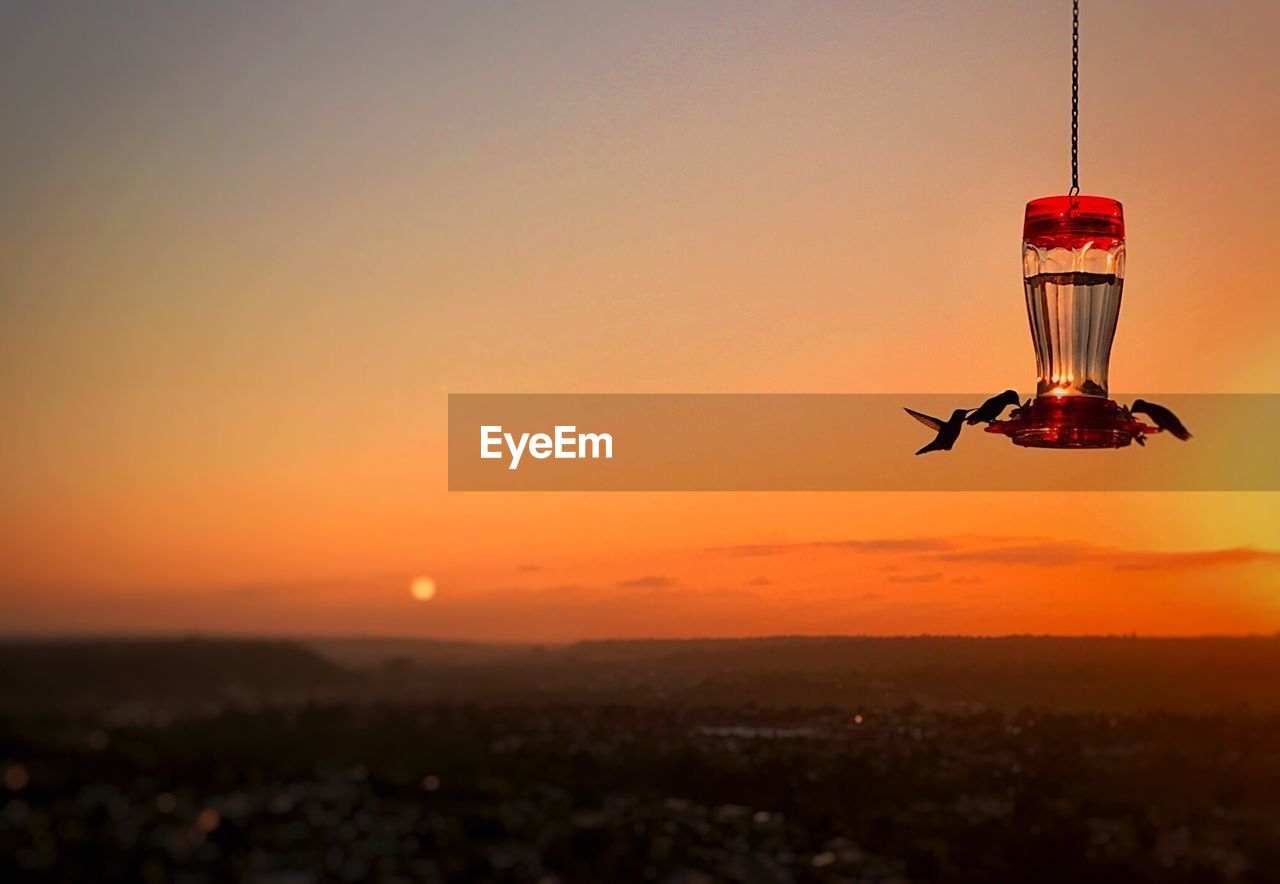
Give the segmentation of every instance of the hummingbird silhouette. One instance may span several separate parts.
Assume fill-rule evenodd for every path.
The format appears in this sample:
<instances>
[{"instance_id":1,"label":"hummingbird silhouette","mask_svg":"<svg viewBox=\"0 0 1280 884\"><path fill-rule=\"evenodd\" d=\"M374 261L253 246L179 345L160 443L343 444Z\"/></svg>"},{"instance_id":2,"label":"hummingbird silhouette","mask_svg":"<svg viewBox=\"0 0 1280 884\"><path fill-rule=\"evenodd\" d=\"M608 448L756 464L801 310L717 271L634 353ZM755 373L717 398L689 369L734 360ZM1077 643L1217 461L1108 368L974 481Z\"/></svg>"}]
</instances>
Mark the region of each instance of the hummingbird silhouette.
<instances>
[{"instance_id":1,"label":"hummingbird silhouette","mask_svg":"<svg viewBox=\"0 0 1280 884\"><path fill-rule=\"evenodd\" d=\"M1179 439L1185 441L1191 438L1191 434L1172 411L1157 404L1138 399L1129 407L1130 413L1141 413L1150 416L1157 426Z\"/></svg>"},{"instance_id":2,"label":"hummingbird silhouette","mask_svg":"<svg viewBox=\"0 0 1280 884\"><path fill-rule=\"evenodd\" d=\"M1018 407L1021 401L1019 394L1014 390L1010 389L988 399L968 416L966 423L971 426L981 422L991 422L999 418L1006 408L1011 406Z\"/></svg>"},{"instance_id":3,"label":"hummingbird silhouette","mask_svg":"<svg viewBox=\"0 0 1280 884\"><path fill-rule=\"evenodd\" d=\"M936 431L937 435L934 440L917 451L916 455L942 450L950 450L956 441L964 425L965 418L968 413L968 409L958 409L954 410L949 420L945 421L907 408L903 408L907 413L921 423Z\"/></svg>"}]
</instances>

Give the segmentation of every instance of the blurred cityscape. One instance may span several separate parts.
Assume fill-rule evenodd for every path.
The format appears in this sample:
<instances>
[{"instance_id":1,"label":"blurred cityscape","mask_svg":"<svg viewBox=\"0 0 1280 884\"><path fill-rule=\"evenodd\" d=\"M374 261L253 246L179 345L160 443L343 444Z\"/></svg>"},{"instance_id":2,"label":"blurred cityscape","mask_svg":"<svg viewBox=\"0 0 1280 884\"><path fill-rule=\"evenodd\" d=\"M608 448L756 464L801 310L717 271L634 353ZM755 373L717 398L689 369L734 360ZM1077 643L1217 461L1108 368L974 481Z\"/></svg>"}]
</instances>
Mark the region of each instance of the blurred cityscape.
<instances>
[{"instance_id":1,"label":"blurred cityscape","mask_svg":"<svg viewBox=\"0 0 1280 884\"><path fill-rule=\"evenodd\" d=\"M1280 639L922 638L592 643L546 648L389 640L255 641L210 639L15 641L0 644L0 881L295 882L364 881L660 882L1055 881L1280 881Z\"/></svg>"}]
</instances>

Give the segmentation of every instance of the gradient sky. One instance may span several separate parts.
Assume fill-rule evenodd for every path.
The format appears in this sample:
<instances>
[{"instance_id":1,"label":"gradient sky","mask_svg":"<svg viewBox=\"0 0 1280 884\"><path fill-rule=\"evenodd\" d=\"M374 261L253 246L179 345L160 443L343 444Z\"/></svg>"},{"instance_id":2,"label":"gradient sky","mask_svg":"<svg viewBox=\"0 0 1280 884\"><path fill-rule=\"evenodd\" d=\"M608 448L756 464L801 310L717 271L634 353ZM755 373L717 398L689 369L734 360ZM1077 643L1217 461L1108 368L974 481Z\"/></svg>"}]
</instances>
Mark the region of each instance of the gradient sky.
<instances>
[{"instance_id":1,"label":"gradient sky","mask_svg":"<svg viewBox=\"0 0 1280 884\"><path fill-rule=\"evenodd\" d=\"M586 494L464 495L445 491L447 392L932 392L1029 386L1035 370L1021 293L1018 241L1024 201L1066 189L1070 3L849 1L825 3L384 3L6 4L0 12L0 403L0 628L10 632L119 631L349 632L527 640L633 635L731 635L788 632L1273 632L1280 618L1280 500L1276 494ZM1126 297L1110 373L1115 391L1280 392L1280 308L1272 266L1280 235L1278 3L1084 2L1082 42L1082 189L1123 200L1130 230ZM413 602L407 583L421 573L438 581L434 600Z\"/></svg>"}]
</instances>

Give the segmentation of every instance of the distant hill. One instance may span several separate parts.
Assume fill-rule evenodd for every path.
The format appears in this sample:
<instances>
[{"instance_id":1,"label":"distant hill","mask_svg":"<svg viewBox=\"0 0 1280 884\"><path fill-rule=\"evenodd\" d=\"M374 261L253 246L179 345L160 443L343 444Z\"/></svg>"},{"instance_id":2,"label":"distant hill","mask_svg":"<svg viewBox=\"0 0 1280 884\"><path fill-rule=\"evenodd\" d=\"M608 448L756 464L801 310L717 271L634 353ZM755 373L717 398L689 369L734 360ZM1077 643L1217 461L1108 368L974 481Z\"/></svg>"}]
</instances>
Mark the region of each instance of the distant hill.
<instances>
[{"instance_id":1,"label":"distant hill","mask_svg":"<svg viewBox=\"0 0 1280 884\"><path fill-rule=\"evenodd\" d=\"M459 647L426 641L414 652L412 641L397 640L393 645L402 665L384 687L399 696L446 701L654 703L733 705L752 703L774 706L895 706L903 704L972 704L1005 708L1036 706L1068 711L1158 709L1201 712L1247 706L1262 711L1280 711L1280 638L1001 637L997 638L921 636L917 637L783 637L740 639L595 641L550 648Z\"/></svg>"},{"instance_id":2,"label":"distant hill","mask_svg":"<svg viewBox=\"0 0 1280 884\"><path fill-rule=\"evenodd\" d=\"M528 704L592 704L878 708L972 705L1009 709L1031 707L1073 712L1157 710L1203 712L1243 708L1280 714L1280 638L1196 638L1186 639L1015 636L1011 638L920 637L793 637L723 640L585 642L558 648L403 639L336 638L293 642L207 639L19 641L0 643L0 707L18 704L72 709L141 701L180 709L193 704L221 702L263 703L327 701Z\"/></svg>"},{"instance_id":3,"label":"distant hill","mask_svg":"<svg viewBox=\"0 0 1280 884\"><path fill-rule=\"evenodd\" d=\"M334 662L294 642L191 638L183 639L81 639L0 642L0 707L18 704L24 707L54 705L66 709L136 702L179 706L235 700L250 702L270 702L308 692L325 691L351 684L357 676Z\"/></svg>"},{"instance_id":4,"label":"distant hill","mask_svg":"<svg viewBox=\"0 0 1280 884\"><path fill-rule=\"evenodd\" d=\"M342 665L363 668L399 663L454 665L463 666L507 661L524 655L539 646L519 644L504 644L406 638L333 637L314 639L299 639L301 644Z\"/></svg>"},{"instance_id":5,"label":"distant hill","mask_svg":"<svg viewBox=\"0 0 1280 884\"><path fill-rule=\"evenodd\" d=\"M1280 637L1178 638L1014 636L992 638L923 636L915 637L784 637L726 640L584 642L561 651L564 664L635 680L644 671L647 681L676 696L698 696L707 701L740 693L754 694L763 702L850 702L862 697L881 703L903 700L931 703L965 702L1004 707L1041 706L1067 710L1158 708L1193 711L1249 706L1259 710L1280 711Z\"/></svg>"}]
</instances>

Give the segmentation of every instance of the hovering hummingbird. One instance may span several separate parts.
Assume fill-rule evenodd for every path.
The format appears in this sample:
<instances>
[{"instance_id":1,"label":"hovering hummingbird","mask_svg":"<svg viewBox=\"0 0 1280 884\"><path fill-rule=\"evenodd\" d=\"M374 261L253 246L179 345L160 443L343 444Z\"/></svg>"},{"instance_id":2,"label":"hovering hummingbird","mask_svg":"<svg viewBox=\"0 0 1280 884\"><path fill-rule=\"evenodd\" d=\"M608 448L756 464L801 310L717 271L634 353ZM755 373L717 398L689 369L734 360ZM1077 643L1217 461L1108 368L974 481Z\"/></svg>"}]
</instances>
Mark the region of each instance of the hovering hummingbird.
<instances>
[{"instance_id":1,"label":"hovering hummingbird","mask_svg":"<svg viewBox=\"0 0 1280 884\"><path fill-rule=\"evenodd\" d=\"M1140 413L1149 415L1156 425L1179 439L1184 441L1191 438L1191 434L1172 411L1157 404L1138 399L1129 407L1130 413Z\"/></svg>"},{"instance_id":2,"label":"hovering hummingbird","mask_svg":"<svg viewBox=\"0 0 1280 884\"><path fill-rule=\"evenodd\" d=\"M950 418L945 422L938 418L932 417L908 408L903 408L907 413L921 423L938 432L936 438L916 452L917 455L940 450L950 450L956 441L963 427L965 418L968 413L968 409L955 409Z\"/></svg>"},{"instance_id":3,"label":"hovering hummingbird","mask_svg":"<svg viewBox=\"0 0 1280 884\"><path fill-rule=\"evenodd\" d=\"M988 399L969 415L966 422L971 426L981 422L990 422L999 418L1006 408L1012 406L1019 406L1021 400L1018 393L1014 390L1010 389Z\"/></svg>"}]
</instances>

